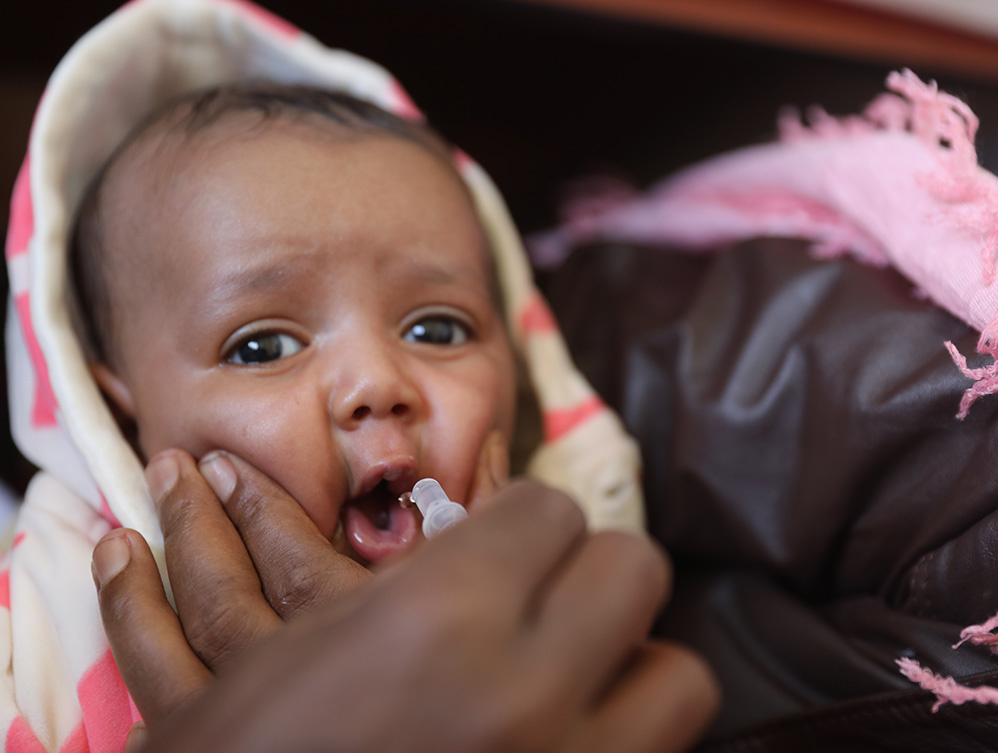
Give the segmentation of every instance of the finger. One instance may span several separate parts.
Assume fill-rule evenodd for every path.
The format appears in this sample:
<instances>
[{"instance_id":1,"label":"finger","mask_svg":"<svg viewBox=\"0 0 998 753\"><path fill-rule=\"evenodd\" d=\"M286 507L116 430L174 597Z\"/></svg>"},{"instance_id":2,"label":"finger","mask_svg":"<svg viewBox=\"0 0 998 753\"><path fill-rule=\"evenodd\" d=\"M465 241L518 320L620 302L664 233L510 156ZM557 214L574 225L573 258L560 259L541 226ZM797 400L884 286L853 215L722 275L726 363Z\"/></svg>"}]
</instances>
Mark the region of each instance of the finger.
<instances>
[{"instance_id":1,"label":"finger","mask_svg":"<svg viewBox=\"0 0 998 753\"><path fill-rule=\"evenodd\" d=\"M588 539L567 565L555 575L546 594L540 599L533 639L537 658L560 670L550 675L565 684L563 691L583 701L598 692L616 672L621 662L643 641L664 600L669 580L666 560L649 539L622 532L604 532ZM588 657L580 666L579 656Z\"/></svg>"},{"instance_id":2,"label":"finger","mask_svg":"<svg viewBox=\"0 0 998 753\"><path fill-rule=\"evenodd\" d=\"M418 588L430 573L439 587L431 590L442 599L450 599L452 594L461 593L470 599L482 598L487 601L489 611L517 621L523 620L550 575L586 537L586 523L581 509L567 495L534 482L520 479L511 483L498 492L493 502L439 539L429 542L413 555L410 562L419 561L420 567L397 567L389 574L404 579L419 577ZM467 552L475 552L475 557L468 558ZM461 562L461 567L454 567L454 562Z\"/></svg>"},{"instance_id":3,"label":"finger","mask_svg":"<svg viewBox=\"0 0 998 753\"><path fill-rule=\"evenodd\" d=\"M139 753L146 741L148 734L146 725L142 720L132 725L127 736L124 751L124 753Z\"/></svg>"},{"instance_id":4,"label":"finger","mask_svg":"<svg viewBox=\"0 0 998 753\"><path fill-rule=\"evenodd\" d=\"M152 721L161 719L211 680L211 674L189 647L178 617L168 602L154 558L141 534L128 529L116 529L104 536L95 547L93 555L93 570L98 589L99 604L106 635L121 675L144 719Z\"/></svg>"},{"instance_id":5,"label":"finger","mask_svg":"<svg viewBox=\"0 0 998 753\"><path fill-rule=\"evenodd\" d=\"M587 742L586 749L595 751L618 750L630 753L677 753L688 749L703 735L721 703L719 686L712 672L702 658L688 649L675 644L649 642L642 645L629 665L609 690L585 727L583 736Z\"/></svg>"},{"instance_id":6,"label":"finger","mask_svg":"<svg viewBox=\"0 0 998 753\"><path fill-rule=\"evenodd\" d=\"M285 619L328 603L353 589L371 577L371 573L358 563L339 553L321 533L299 504L277 483L245 461L229 453L219 451L208 455L200 461L200 471L224 503L224 510L238 531L256 569L268 602Z\"/></svg>"},{"instance_id":7,"label":"finger","mask_svg":"<svg viewBox=\"0 0 998 753\"><path fill-rule=\"evenodd\" d=\"M484 443L478 459L475 473L469 493L466 505L470 510L475 509L485 501L492 497L496 491L507 483L509 479L509 455L506 441L501 431L497 429L491 432Z\"/></svg>"},{"instance_id":8,"label":"finger","mask_svg":"<svg viewBox=\"0 0 998 753\"><path fill-rule=\"evenodd\" d=\"M208 667L217 672L250 645L279 627L280 619L264 598L256 571L237 530L229 519L212 489L202 476L190 455L178 450L169 450L152 457L146 472L151 492L157 501L169 575L178 613L190 646Z\"/></svg>"}]
</instances>

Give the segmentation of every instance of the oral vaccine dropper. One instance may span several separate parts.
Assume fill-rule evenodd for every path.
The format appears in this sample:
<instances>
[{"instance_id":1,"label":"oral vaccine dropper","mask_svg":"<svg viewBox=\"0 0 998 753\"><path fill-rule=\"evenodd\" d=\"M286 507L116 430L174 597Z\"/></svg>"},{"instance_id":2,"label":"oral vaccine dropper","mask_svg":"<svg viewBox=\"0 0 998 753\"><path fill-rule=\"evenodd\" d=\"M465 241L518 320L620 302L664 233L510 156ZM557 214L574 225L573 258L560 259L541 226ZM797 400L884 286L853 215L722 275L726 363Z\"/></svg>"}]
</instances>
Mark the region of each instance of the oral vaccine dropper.
<instances>
[{"instance_id":1,"label":"oral vaccine dropper","mask_svg":"<svg viewBox=\"0 0 998 753\"><path fill-rule=\"evenodd\" d=\"M467 517L467 511L463 506L449 499L439 483L435 479L425 478L417 481L412 490L410 499L418 508L423 518L422 529L424 536L428 539L433 538L447 528Z\"/></svg>"}]
</instances>

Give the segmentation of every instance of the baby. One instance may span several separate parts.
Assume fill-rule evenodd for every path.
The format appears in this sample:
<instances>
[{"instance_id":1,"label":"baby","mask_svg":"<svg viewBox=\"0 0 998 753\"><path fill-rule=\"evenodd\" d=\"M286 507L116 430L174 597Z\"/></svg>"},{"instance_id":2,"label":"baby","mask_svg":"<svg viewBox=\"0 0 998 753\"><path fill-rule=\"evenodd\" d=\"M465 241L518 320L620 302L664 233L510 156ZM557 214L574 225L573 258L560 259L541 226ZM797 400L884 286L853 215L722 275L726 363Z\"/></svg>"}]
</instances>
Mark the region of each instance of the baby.
<instances>
[{"instance_id":1,"label":"baby","mask_svg":"<svg viewBox=\"0 0 998 753\"><path fill-rule=\"evenodd\" d=\"M397 501L420 477L436 477L452 500L474 506L490 488L481 460L526 448L515 468L574 495L593 527L641 527L637 448L575 369L550 313L534 287L522 248L496 189L478 166L431 134L397 82L377 66L347 53L332 51L254 5L230 0L136 0L74 45L49 83L32 130L29 158L15 188L7 250L14 318L8 328L12 425L19 448L42 469L27 491L0 593L10 621L0 621L0 648L10 655L11 681L0 685L0 729L29 748L58 749L88 740L92 749L115 749L138 717L108 645L90 578L93 547L114 527L137 530L163 565L165 543L143 465L169 448L185 450L215 479L235 479L234 456L265 473L297 501L326 543L365 566L408 552L419 539L416 512Z\"/></svg>"},{"instance_id":2,"label":"baby","mask_svg":"<svg viewBox=\"0 0 998 753\"><path fill-rule=\"evenodd\" d=\"M499 304L490 252L467 189L450 162L449 150L429 130L347 96L294 87L244 85L210 90L171 104L136 131L94 181L82 205L73 262L96 356L92 372L142 457L176 446L200 458L215 448L229 450L268 474L296 498L322 533L332 540L342 522L337 545L363 562L375 562L411 547L418 535L414 512L395 503L420 477L435 477L455 501L474 497L477 461L491 435L506 448L512 436L516 390L512 354Z\"/></svg>"}]
</instances>

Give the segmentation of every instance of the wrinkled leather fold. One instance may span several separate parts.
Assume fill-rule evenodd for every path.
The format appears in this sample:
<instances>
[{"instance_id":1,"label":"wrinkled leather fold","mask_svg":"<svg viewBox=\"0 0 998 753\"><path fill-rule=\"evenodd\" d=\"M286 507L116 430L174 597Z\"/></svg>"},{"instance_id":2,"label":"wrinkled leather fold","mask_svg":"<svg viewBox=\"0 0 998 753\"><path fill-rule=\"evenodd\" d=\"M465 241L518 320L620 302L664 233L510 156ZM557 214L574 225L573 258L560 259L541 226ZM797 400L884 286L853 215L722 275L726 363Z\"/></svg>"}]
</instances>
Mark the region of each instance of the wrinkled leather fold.
<instances>
[{"instance_id":1,"label":"wrinkled leather fold","mask_svg":"<svg viewBox=\"0 0 998 753\"><path fill-rule=\"evenodd\" d=\"M912 729L908 750L923 749L920 728L933 729L961 751L998 740L991 708L947 707L932 715L932 697L914 688L897 670L896 658L909 655L942 674L963 678L998 670L998 661L982 646L952 647L965 625L982 622L998 610L998 438L994 429L998 399L985 397L962 423L954 418L967 383L942 346L949 339L964 353L973 353L979 334L925 300L896 272L851 262L814 260L801 241L763 238L707 255L609 242L580 248L544 285L579 365L642 445L650 531L674 557L678 584L661 633L697 646L717 669L726 699L713 733L733 750L781 750L773 729L793 729L799 744L803 730L825 729L804 750L835 750L846 738L827 732L842 703L855 726L866 702L887 727L852 741L878 750L895 726ZM793 721L818 713L826 725ZM759 725L768 725L766 748L760 746Z\"/></svg>"}]
</instances>

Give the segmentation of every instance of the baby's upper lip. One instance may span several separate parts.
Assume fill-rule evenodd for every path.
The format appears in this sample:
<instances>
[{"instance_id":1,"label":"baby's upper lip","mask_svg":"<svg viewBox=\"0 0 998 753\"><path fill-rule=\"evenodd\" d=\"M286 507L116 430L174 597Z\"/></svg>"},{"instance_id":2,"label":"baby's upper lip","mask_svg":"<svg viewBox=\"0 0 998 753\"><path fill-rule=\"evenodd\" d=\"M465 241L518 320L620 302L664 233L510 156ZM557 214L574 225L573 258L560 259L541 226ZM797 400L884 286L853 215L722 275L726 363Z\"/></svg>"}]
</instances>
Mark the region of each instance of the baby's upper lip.
<instances>
[{"instance_id":1,"label":"baby's upper lip","mask_svg":"<svg viewBox=\"0 0 998 753\"><path fill-rule=\"evenodd\" d=\"M417 460L410 456L400 456L393 458L387 459L376 462L359 475L350 496L353 499L369 494L382 482L386 482L388 490L395 496L411 490L419 476L419 468Z\"/></svg>"}]
</instances>

